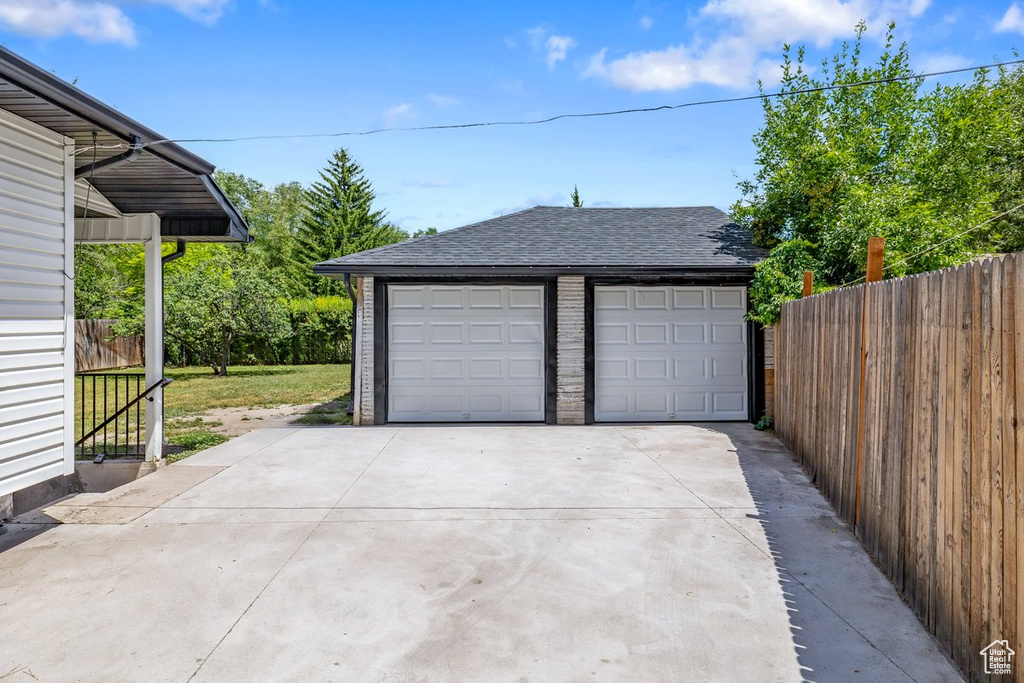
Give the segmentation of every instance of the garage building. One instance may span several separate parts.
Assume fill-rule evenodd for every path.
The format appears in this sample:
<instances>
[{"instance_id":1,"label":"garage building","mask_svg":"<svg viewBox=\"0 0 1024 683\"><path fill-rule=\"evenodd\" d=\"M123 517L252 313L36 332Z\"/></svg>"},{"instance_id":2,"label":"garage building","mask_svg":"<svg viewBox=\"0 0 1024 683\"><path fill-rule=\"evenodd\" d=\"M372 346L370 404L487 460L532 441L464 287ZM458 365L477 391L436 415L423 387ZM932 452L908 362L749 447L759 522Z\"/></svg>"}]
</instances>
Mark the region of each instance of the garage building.
<instances>
[{"instance_id":1,"label":"garage building","mask_svg":"<svg viewBox=\"0 0 1024 683\"><path fill-rule=\"evenodd\" d=\"M647 208L590 208L536 207L518 213L323 262L314 269L318 274L350 280L356 297L354 420L356 424L431 422L545 422L551 424L588 424L596 422L731 421L757 419L763 411L763 330L746 319L748 285L765 251L752 245L749 234L715 207Z\"/></svg>"}]
</instances>

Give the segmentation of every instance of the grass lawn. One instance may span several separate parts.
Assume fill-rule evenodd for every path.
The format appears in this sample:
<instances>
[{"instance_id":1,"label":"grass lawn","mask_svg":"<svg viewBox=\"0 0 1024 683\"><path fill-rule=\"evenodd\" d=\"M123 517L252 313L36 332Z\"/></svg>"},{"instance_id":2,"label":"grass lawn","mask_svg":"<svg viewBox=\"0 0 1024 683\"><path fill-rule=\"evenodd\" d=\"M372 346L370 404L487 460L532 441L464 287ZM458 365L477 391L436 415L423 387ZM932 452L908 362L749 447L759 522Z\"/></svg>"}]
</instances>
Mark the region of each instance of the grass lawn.
<instances>
[{"instance_id":1,"label":"grass lawn","mask_svg":"<svg viewBox=\"0 0 1024 683\"><path fill-rule=\"evenodd\" d=\"M165 376L175 381L165 389L165 418L196 415L215 408L244 407L268 407L282 405L320 404L338 399L349 390L349 365L313 365L283 366L231 366L226 377L215 376L209 367L167 368Z\"/></svg>"},{"instance_id":2,"label":"grass lawn","mask_svg":"<svg viewBox=\"0 0 1024 683\"><path fill-rule=\"evenodd\" d=\"M348 424L351 419L344 413L349 383L349 365L317 365L283 366L231 366L226 377L218 377L207 367L167 368L164 375L174 380L164 391L165 437L169 445L183 449L166 458L172 462L227 440L226 436L214 430L220 423L200 420L208 411L220 408L255 408L294 405L317 404L314 408L295 421L306 424ZM76 438L81 435L82 397L76 395ZM133 436L135 420L133 409L128 419ZM109 389L108 402L113 406L113 390ZM85 415L86 425L91 424L91 415ZM129 373L140 371L136 369L123 371Z\"/></svg>"}]
</instances>

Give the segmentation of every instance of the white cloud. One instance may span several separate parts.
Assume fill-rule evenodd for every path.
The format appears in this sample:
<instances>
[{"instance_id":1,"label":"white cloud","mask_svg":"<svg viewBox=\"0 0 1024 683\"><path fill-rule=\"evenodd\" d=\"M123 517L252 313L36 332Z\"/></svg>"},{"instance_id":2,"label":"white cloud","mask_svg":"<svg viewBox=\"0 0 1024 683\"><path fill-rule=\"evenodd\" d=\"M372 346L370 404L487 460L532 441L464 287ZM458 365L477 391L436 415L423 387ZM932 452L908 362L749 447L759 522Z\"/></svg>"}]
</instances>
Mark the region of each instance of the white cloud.
<instances>
[{"instance_id":1,"label":"white cloud","mask_svg":"<svg viewBox=\"0 0 1024 683\"><path fill-rule=\"evenodd\" d=\"M902 19L917 17L927 9L931 0L707 0L694 18L695 36L688 42L658 50L634 52L608 61L607 49L594 53L581 77L605 80L615 86L635 91L675 91L700 83L733 88L748 88L758 77L777 82L777 70L768 63L767 55L777 53L782 44L809 41L822 49L838 40L851 37L858 22L863 19L868 22L870 35L879 35L889 18Z\"/></svg>"},{"instance_id":2,"label":"white cloud","mask_svg":"<svg viewBox=\"0 0 1024 683\"><path fill-rule=\"evenodd\" d=\"M1002 33L1011 32L1024 34L1024 9L1015 1L1007 10L1003 17L997 24L994 29L998 33Z\"/></svg>"},{"instance_id":3,"label":"white cloud","mask_svg":"<svg viewBox=\"0 0 1024 683\"><path fill-rule=\"evenodd\" d=\"M963 68L971 66L973 62L970 58L956 53L923 53L921 57L917 62L917 70L919 73L926 72L937 72Z\"/></svg>"},{"instance_id":4,"label":"white cloud","mask_svg":"<svg viewBox=\"0 0 1024 683\"><path fill-rule=\"evenodd\" d=\"M137 43L135 27L119 8L112 5L74 0L1 0L0 5L0 25L13 32L23 35L46 38L54 38L64 35L75 35L90 42L115 42L131 46Z\"/></svg>"},{"instance_id":5,"label":"white cloud","mask_svg":"<svg viewBox=\"0 0 1024 683\"><path fill-rule=\"evenodd\" d=\"M548 68L553 70L558 62L566 59L568 51L577 44L573 38L567 35L556 35L548 25L539 25L525 31L527 42L534 53L543 54Z\"/></svg>"},{"instance_id":6,"label":"white cloud","mask_svg":"<svg viewBox=\"0 0 1024 683\"><path fill-rule=\"evenodd\" d=\"M415 109L409 103L402 103L390 107L384 111L381 117L382 126L385 128L390 128L394 127L398 120L403 119L410 120L415 118Z\"/></svg>"},{"instance_id":7,"label":"white cloud","mask_svg":"<svg viewBox=\"0 0 1024 683\"><path fill-rule=\"evenodd\" d=\"M521 211L538 206L564 206L569 202L569 197L565 193L559 192L553 193L541 193L528 197L518 204L500 208L492 212L492 216L500 216Z\"/></svg>"},{"instance_id":8,"label":"white cloud","mask_svg":"<svg viewBox=\"0 0 1024 683\"><path fill-rule=\"evenodd\" d=\"M424 179L405 181L403 185L423 188L448 188L454 185L452 180L440 178L422 178Z\"/></svg>"},{"instance_id":9,"label":"white cloud","mask_svg":"<svg viewBox=\"0 0 1024 683\"><path fill-rule=\"evenodd\" d=\"M641 17L638 21L638 26L644 30L650 30L653 25L653 21L651 17L646 15Z\"/></svg>"},{"instance_id":10,"label":"white cloud","mask_svg":"<svg viewBox=\"0 0 1024 683\"><path fill-rule=\"evenodd\" d=\"M558 61L565 60L569 49L576 46L576 42L569 36L563 36L553 35L548 37L546 44L546 62L549 69L554 69Z\"/></svg>"},{"instance_id":11,"label":"white cloud","mask_svg":"<svg viewBox=\"0 0 1024 683\"><path fill-rule=\"evenodd\" d=\"M66 35L73 35L94 43L119 43L129 46L137 45L138 39L135 25L122 8L128 5L146 4L167 6L195 21L211 25L221 17L230 0L112 0L0 0L0 25L10 31L22 35L46 38L54 38Z\"/></svg>"},{"instance_id":12,"label":"white cloud","mask_svg":"<svg viewBox=\"0 0 1024 683\"><path fill-rule=\"evenodd\" d=\"M427 99L436 107L443 109L447 109L453 106L460 104L460 100L458 98L432 93L427 95Z\"/></svg>"}]
</instances>

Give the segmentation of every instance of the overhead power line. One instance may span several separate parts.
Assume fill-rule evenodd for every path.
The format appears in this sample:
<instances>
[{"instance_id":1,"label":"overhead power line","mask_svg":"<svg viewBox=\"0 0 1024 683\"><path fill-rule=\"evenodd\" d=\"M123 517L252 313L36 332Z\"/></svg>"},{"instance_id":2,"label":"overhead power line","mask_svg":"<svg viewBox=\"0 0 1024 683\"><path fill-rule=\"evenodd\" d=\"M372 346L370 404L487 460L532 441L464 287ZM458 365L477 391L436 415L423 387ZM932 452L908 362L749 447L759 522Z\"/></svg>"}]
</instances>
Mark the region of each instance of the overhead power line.
<instances>
[{"instance_id":1,"label":"overhead power line","mask_svg":"<svg viewBox=\"0 0 1024 683\"><path fill-rule=\"evenodd\" d=\"M529 120L508 120L368 129L370 130L303 134L276 134L213 138L185 138L163 139L145 143L143 147L150 147L171 143L228 143L235 142L367 136L385 133L451 130L492 127L532 126L545 124L567 119L597 118L675 110L696 107L781 98L796 95L847 89L922 79L1015 65L1024 64L1024 58L975 66L912 74L847 83L726 98L706 99L675 104L604 111L560 114L544 118Z\"/></svg>"},{"instance_id":2,"label":"overhead power line","mask_svg":"<svg viewBox=\"0 0 1024 683\"><path fill-rule=\"evenodd\" d=\"M904 265L916 258L932 251L943 245L953 241L985 226L1018 210L1024 209L1024 203L1021 203L990 217L983 221L934 244L926 248L907 256L900 260L884 266L883 271L889 270L898 266ZM866 276L862 276L854 280L839 285L839 287L844 287L858 283L866 278Z\"/></svg>"}]
</instances>

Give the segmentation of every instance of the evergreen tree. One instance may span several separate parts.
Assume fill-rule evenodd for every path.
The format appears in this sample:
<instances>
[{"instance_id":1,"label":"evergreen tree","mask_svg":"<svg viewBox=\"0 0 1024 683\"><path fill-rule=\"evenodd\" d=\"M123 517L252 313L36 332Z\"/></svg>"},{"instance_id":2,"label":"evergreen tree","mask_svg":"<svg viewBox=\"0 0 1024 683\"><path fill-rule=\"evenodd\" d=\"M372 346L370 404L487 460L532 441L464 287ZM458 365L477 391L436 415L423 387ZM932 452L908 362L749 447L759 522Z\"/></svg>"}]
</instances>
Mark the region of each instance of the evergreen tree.
<instances>
[{"instance_id":1,"label":"evergreen tree","mask_svg":"<svg viewBox=\"0 0 1024 683\"><path fill-rule=\"evenodd\" d=\"M583 203L580 196L578 191L578 187L574 184L574 189L571 197L572 203L572 207L577 208L583 208Z\"/></svg>"},{"instance_id":2,"label":"evergreen tree","mask_svg":"<svg viewBox=\"0 0 1024 683\"><path fill-rule=\"evenodd\" d=\"M312 268L317 262L397 242L409 238L406 234L385 221L385 212L372 208L375 196L369 180L365 178L362 168L356 163L345 149L335 151L325 168L319 172L320 180L314 182L304 193L306 212L298 228L296 258L300 278L305 279L310 293L318 295L342 295L345 287L341 281L313 275Z\"/></svg>"}]
</instances>

